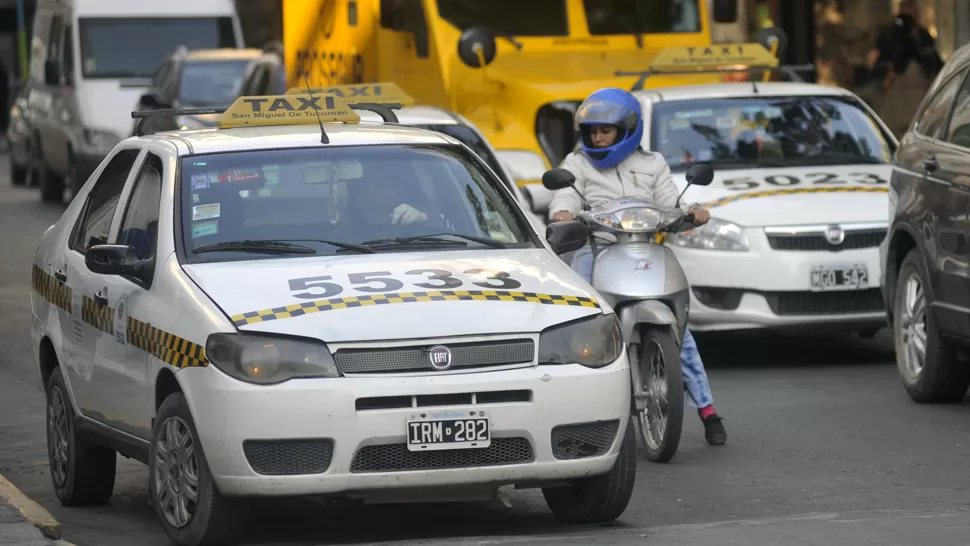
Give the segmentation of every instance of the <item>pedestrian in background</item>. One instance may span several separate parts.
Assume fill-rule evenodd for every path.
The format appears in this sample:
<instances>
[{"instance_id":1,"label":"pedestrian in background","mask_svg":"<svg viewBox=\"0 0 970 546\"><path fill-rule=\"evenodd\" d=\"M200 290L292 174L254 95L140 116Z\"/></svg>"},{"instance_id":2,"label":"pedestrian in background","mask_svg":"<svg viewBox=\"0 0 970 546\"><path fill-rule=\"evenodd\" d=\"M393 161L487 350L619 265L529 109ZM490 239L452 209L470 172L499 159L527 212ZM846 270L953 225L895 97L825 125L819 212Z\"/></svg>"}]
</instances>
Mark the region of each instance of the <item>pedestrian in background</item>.
<instances>
[{"instance_id":1,"label":"pedestrian in background","mask_svg":"<svg viewBox=\"0 0 970 546\"><path fill-rule=\"evenodd\" d=\"M11 106L11 84L9 75L4 60L0 58L0 150L6 150L7 145L6 138L6 133L8 125Z\"/></svg>"},{"instance_id":2,"label":"pedestrian in background","mask_svg":"<svg viewBox=\"0 0 970 546\"><path fill-rule=\"evenodd\" d=\"M936 48L935 41L927 29L919 24L919 6L917 0L901 0L893 24L880 33L874 49L869 52L867 62L875 77L882 80L883 97L878 111L880 116L899 139L905 133L919 105L934 79L944 65Z\"/></svg>"}]
</instances>

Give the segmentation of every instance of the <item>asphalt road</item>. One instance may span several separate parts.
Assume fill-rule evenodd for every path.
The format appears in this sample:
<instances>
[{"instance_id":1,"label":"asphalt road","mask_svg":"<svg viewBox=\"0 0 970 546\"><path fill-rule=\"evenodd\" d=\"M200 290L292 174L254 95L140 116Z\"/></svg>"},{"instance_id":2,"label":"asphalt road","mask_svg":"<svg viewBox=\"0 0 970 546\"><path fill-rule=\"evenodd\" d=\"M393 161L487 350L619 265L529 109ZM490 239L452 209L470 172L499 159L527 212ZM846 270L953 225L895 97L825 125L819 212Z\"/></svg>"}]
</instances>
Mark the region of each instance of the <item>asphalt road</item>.
<instances>
[{"instance_id":1,"label":"asphalt road","mask_svg":"<svg viewBox=\"0 0 970 546\"><path fill-rule=\"evenodd\" d=\"M358 507L326 507L310 501L262 502L246 528L247 544L317 545L395 542L399 544L593 544L598 545L715 544L752 546L786 544L832 545L836 544L925 545L966 543L970 530L970 401L950 406L920 406L910 402L898 381L885 331L869 342L850 337L808 338L765 336L723 337L697 336L707 363L718 410L725 417L730 439L725 447L707 447L699 420L689 413L680 449L671 465L639 464L638 486L627 512L612 526L557 526L537 491L512 491L508 504L391 505ZM64 206L41 205L37 191L10 187L5 156L0 158L0 472L59 519L65 539L82 546L160 546L169 544L148 501L147 470L138 463L122 460L114 496L107 507L66 509L57 503L50 484L44 441L44 399L33 365L28 332L30 261L39 237L63 212Z\"/></svg>"}]
</instances>

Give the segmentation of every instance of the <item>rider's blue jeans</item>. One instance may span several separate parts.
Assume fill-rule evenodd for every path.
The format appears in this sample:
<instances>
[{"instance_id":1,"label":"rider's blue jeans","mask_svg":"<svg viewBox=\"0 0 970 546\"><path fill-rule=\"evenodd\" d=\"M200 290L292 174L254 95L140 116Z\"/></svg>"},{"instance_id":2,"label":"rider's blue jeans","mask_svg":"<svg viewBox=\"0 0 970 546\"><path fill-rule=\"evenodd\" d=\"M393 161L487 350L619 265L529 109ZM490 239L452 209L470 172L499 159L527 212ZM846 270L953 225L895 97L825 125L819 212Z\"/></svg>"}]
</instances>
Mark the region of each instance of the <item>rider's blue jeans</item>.
<instances>
[{"instance_id":1,"label":"rider's blue jeans","mask_svg":"<svg viewBox=\"0 0 970 546\"><path fill-rule=\"evenodd\" d=\"M710 386L702 360L694 338L689 330L685 330L684 338L681 351L682 372L687 389L692 401L697 407L702 408L713 404L713 398ZM575 253L571 264L572 268L589 282L591 281L593 260L592 251L588 245Z\"/></svg>"}]
</instances>

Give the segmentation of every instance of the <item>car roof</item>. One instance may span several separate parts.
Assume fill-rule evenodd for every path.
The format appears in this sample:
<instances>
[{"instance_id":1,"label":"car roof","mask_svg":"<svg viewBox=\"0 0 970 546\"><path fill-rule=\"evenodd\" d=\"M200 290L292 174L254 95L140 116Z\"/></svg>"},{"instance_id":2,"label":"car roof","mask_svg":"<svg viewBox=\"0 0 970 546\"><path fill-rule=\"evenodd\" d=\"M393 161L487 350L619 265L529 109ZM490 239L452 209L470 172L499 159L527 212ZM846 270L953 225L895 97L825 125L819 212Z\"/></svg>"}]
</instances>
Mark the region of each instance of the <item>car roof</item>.
<instances>
[{"instance_id":1,"label":"car roof","mask_svg":"<svg viewBox=\"0 0 970 546\"><path fill-rule=\"evenodd\" d=\"M161 132L136 138L149 140L158 139L180 142L188 147L191 154L213 153L237 151L325 146L351 146L389 144L420 144L451 145L460 143L455 139L438 132L402 125L386 125L382 123L370 123L362 121L358 124L346 124L332 123L324 125L330 144L321 144L319 126L315 124L203 129Z\"/></svg>"},{"instance_id":2,"label":"car roof","mask_svg":"<svg viewBox=\"0 0 970 546\"><path fill-rule=\"evenodd\" d=\"M218 49L213 49L191 50L185 54L185 59L191 61L242 60L247 60L259 58L263 53L262 49L248 48L243 49L229 48L222 48Z\"/></svg>"},{"instance_id":3,"label":"car roof","mask_svg":"<svg viewBox=\"0 0 970 546\"><path fill-rule=\"evenodd\" d=\"M455 115L448 111L438 107L423 105L416 105L393 110L401 125L457 125L462 123ZM368 111L357 111L360 116L362 121L372 121L379 122L383 120L378 114Z\"/></svg>"},{"instance_id":4,"label":"car roof","mask_svg":"<svg viewBox=\"0 0 970 546\"><path fill-rule=\"evenodd\" d=\"M774 97L783 96L840 96L855 97L853 93L845 89L833 86L824 85L801 82L740 82L736 83L704 84L687 85L644 90L633 92L635 96L659 102L666 102L712 98L724 98L770 96Z\"/></svg>"}]
</instances>

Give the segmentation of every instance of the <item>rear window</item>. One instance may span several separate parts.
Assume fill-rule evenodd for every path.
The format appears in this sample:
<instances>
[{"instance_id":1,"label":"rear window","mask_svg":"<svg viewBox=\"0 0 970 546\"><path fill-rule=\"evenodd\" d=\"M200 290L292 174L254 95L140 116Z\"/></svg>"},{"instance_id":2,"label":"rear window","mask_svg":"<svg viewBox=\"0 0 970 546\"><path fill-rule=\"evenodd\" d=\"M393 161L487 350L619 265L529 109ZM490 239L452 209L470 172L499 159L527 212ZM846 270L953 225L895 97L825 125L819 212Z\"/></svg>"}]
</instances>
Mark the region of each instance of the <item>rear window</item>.
<instances>
[{"instance_id":1,"label":"rear window","mask_svg":"<svg viewBox=\"0 0 970 546\"><path fill-rule=\"evenodd\" d=\"M203 247L238 241L272 241L297 242L318 255L335 255L339 247L322 241L358 244L368 241L447 234L459 234L489 239L513 246L536 247L528 222L514 202L495 186L501 183L484 170L470 153L459 146L377 145L268 150L189 156L183 158L180 171L183 244L192 261L220 261L275 257L243 252L195 252ZM467 246L443 246L441 251L480 247L482 243L468 242ZM400 246L393 251L408 251Z\"/></svg>"},{"instance_id":2,"label":"rear window","mask_svg":"<svg viewBox=\"0 0 970 546\"><path fill-rule=\"evenodd\" d=\"M246 60L194 61L183 64L179 80L179 88L178 95L180 103L186 106L204 107L211 106L223 106L231 104L237 96L246 69L250 62Z\"/></svg>"},{"instance_id":3,"label":"rear window","mask_svg":"<svg viewBox=\"0 0 970 546\"><path fill-rule=\"evenodd\" d=\"M478 26L485 26L498 35L531 37L542 36L569 36L568 23L565 0L437 0L439 16L453 26L463 31Z\"/></svg>"}]
</instances>

